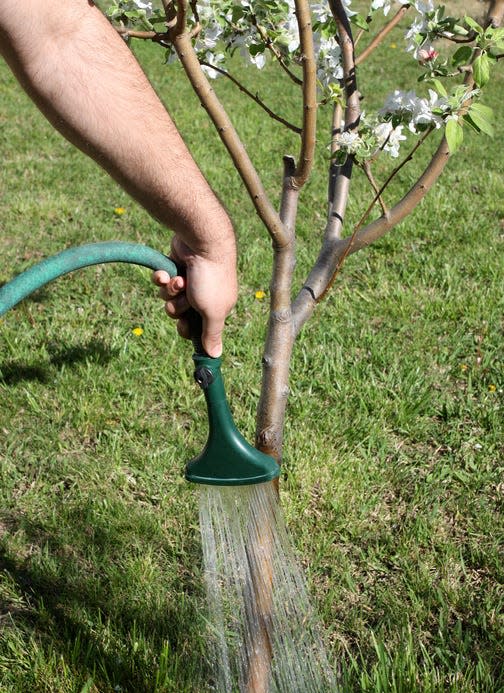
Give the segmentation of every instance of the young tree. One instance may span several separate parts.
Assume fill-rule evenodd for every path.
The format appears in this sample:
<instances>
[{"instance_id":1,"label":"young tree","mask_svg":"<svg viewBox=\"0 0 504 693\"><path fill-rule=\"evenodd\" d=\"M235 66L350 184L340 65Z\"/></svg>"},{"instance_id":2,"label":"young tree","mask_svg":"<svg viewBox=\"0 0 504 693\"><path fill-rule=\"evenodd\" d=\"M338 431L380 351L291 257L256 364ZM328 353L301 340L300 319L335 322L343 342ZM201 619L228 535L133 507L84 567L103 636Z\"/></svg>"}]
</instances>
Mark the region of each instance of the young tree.
<instances>
[{"instance_id":1,"label":"young tree","mask_svg":"<svg viewBox=\"0 0 504 693\"><path fill-rule=\"evenodd\" d=\"M256 447L281 461L285 412L289 389L289 366L294 342L307 321L330 290L346 258L382 237L409 215L434 185L468 129L491 136L493 131L493 112L478 99L491 78L492 69L504 54L503 0L492 0L481 24L469 16L454 18L432 0L352 0L330 0L311 4L306 0L270 3L266 0L162 0L162 7L143 0L114 0L107 13L125 39L139 38L154 41L167 49L168 62L179 59L192 86L227 149L260 218L272 241L273 259L268 330L264 352L262 390L257 414ZM284 156L280 210L276 210L227 112L209 82L221 75L254 100L264 113L299 135L298 157ZM317 114L321 108L331 109L327 172L327 215L317 259L301 287L293 285L298 202L313 170L317 133ZM359 68L392 31L401 33L424 95L398 89L384 99L382 108L374 113L361 110L361 97L367 92L359 80ZM261 69L268 57L278 65L280 76L298 86L301 123L298 127L270 109L266 103L229 70L229 57L238 50L246 61ZM388 203L389 186L427 140L437 136L439 141L431 161L413 184L398 199ZM360 219L350 229L345 214L355 168L367 178L370 193L368 203ZM385 174L382 159L391 161ZM379 181L375 169L382 171Z\"/></svg>"}]
</instances>

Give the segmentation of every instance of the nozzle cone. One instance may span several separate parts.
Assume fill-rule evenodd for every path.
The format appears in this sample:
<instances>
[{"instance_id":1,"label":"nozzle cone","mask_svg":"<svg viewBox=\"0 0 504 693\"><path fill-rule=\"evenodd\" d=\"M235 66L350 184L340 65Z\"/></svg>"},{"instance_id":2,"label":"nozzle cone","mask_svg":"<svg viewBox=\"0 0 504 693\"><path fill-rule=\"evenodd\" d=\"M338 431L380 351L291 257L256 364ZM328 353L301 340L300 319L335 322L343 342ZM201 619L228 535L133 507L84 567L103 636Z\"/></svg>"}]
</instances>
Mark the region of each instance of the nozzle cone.
<instances>
[{"instance_id":1,"label":"nozzle cone","mask_svg":"<svg viewBox=\"0 0 504 693\"><path fill-rule=\"evenodd\" d=\"M220 359L214 359L196 353L193 357L196 364L195 378L204 391L207 405L209 428L209 435L207 443L202 453L186 465L185 479L195 483L232 486L264 483L278 477L280 473L280 467L272 457L257 450L246 441L236 428L230 412L225 393L220 370Z\"/></svg>"}]
</instances>

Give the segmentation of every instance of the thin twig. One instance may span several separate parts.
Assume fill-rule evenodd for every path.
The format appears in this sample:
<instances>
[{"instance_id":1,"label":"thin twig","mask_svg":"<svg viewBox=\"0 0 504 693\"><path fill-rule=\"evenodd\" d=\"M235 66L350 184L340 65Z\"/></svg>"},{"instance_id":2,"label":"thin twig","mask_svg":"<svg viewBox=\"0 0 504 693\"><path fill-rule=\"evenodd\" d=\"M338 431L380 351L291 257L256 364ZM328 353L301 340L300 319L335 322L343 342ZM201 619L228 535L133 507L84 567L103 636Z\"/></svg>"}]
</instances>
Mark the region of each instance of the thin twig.
<instances>
[{"instance_id":1,"label":"thin twig","mask_svg":"<svg viewBox=\"0 0 504 693\"><path fill-rule=\"evenodd\" d=\"M363 161L362 168L375 194L376 195L381 207L383 215L388 215L388 210L384 202L381 194L378 185L375 180L371 168L371 161Z\"/></svg>"},{"instance_id":2,"label":"thin twig","mask_svg":"<svg viewBox=\"0 0 504 693\"><path fill-rule=\"evenodd\" d=\"M371 212L373 208L385 190L396 176L409 161L411 161L416 152L435 128L432 126L425 131L421 137L415 144L411 150L401 162L400 164L393 169L380 188L375 192L375 196L362 216L354 228L353 237L359 231ZM383 215L388 216L389 212Z\"/></svg>"},{"instance_id":3,"label":"thin twig","mask_svg":"<svg viewBox=\"0 0 504 693\"><path fill-rule=\"evenodd\" d=\"M397 174L413 157L418 148L422 145L426 138L432 131L432 127L426 131L410 152L404 159L391 173L387 178L384 184L377 190L373 199L359 221L355 226L350 237L343 240L346 244L343 251L339 256L332 275L321 294L316 299L316 304L323 300L332 287L346 259L351 253L357 235L363 224L371 212L377 201L381 201L381 197L385 189ZM383 214L382 218L387 219L391 213L387 210Z\"/></svg>"},{"instance_id":4,"label":"thin twig","mask_svg":"<svg viewBox=\"0 0 504 693\"><path fill-rule=\"evenodd\" d=\"M474 31L472 31L466 36L456 36L447 32L443 32L439 34L439 38L442 38L453 43L459 44L463 44L470 43L474 41L476 35Z\"/></svg>"},{"instance_id":5,"label":"thin twig","mask_svg":"<svg viewBox=\"0 0 504 693\"><path fill-rule=\"evenodd\" d=\"M354 40L354 47L357 47L361 39L366 32L365 30L361 28L358 32L356 37Z\"/></svg>"},{"instance_id":6,"label":"thin twig","mask_svg":"<svg viewBox=\"0 0 504 693\"><path fill-rule=\"evenodd\" d=\"M155 31L140 31L127 28L128 27L119 26L115 27L118 34L125 38L134 38L146 40L157 40L159 36L167 38L167 36L165 33L161 34Z\"/></svg>"},{"instance_id":7,"label":"thin twig","mask_svg":"<svg viewBox=\"0 0 504 693\"><path fill-rule=\"evenodd\" d=\"M282 124L297 134L301 134L302 130L301 128L291 123L271 110L259 97L257 94L254 94L249 90L237 79L229 72L219 67L200 59L200 65L211 68L231 81L242 92L250 98L259 106L274 120Z\"/></svg>"},{"instance_id":8,"label":"thin twig","mask_svg":"<svg viewBox=\"0 0 504 693\"><path fill-rule=\"evenodd\" d=\"M260 37L264 42L269 51L270 51L285 72L293 82L300 86L303 84L303 81L292 72L286 64L280 52L276 48L267 33L257 22L257 21L254 15L253 22Z\"/></svg>"},{"instance_id":9,"label":"thin twig","mask_svg":"<svg viewBox=\"0 0 504 693\"><path fill-rule=\"evenodd\" d=\"M134 39L151 41L159 44L166 48L171 45L170 37L168 32L144 31L138 31L121 27L115 27L118 34L122 36L125 40Z\"/></svg>"}]
</instances>

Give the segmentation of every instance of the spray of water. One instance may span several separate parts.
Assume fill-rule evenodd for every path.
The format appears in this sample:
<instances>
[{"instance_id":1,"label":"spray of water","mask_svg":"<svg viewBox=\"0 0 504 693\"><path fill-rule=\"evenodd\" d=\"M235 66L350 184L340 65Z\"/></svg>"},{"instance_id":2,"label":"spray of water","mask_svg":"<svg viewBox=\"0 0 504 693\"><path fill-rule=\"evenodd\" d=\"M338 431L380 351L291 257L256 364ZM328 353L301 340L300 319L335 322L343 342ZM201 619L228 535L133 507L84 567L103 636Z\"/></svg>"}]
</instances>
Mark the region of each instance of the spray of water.
<instances>
[{"instance_id":1,"label":"spray of water","mask_svg":"<svg viewBox=\"0 0 504 693\"><path fill-rule=\"evenodd\" d=\"M224 693L333 693L337 687L327 659L314 612L309 600L304 578L292 547L280 509L276 490L271 483L238 487L203 486L200 498L200 520L209 615L209 624L213 669L216 674L212 689Z\"/></svg>"}]
</instances>

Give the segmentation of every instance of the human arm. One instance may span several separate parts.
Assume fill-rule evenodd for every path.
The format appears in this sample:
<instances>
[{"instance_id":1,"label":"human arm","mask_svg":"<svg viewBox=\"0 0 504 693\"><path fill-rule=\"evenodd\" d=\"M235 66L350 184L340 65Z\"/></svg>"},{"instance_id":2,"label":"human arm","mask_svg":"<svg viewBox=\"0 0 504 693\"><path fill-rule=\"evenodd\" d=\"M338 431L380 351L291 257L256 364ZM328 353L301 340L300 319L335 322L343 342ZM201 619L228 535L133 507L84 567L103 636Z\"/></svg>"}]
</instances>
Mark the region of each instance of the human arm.
<instances>
[{"instance_id":1,"label":"human arm","mask_svg":"<svg viewBox=\"0 0 504 693\"><path fill-rule=\"evenodd\" d=\"M53 125L71 142L97 162L134 198L153 216L175 232L174 246L187 249L177 258L187 264L185 281L167 282L163 275L155 275L167 304L167 313L179 318L190 302L203 316L203 343L210 356L221 352L221 335L225 318L235 303L237 294L235 241L231 221L194 161L170 117L129 49L96 7L87 0L31 0L30 4L15 0L3 0L0 4L0 51L25 90Z\"/></svg>"}]
</instances>

